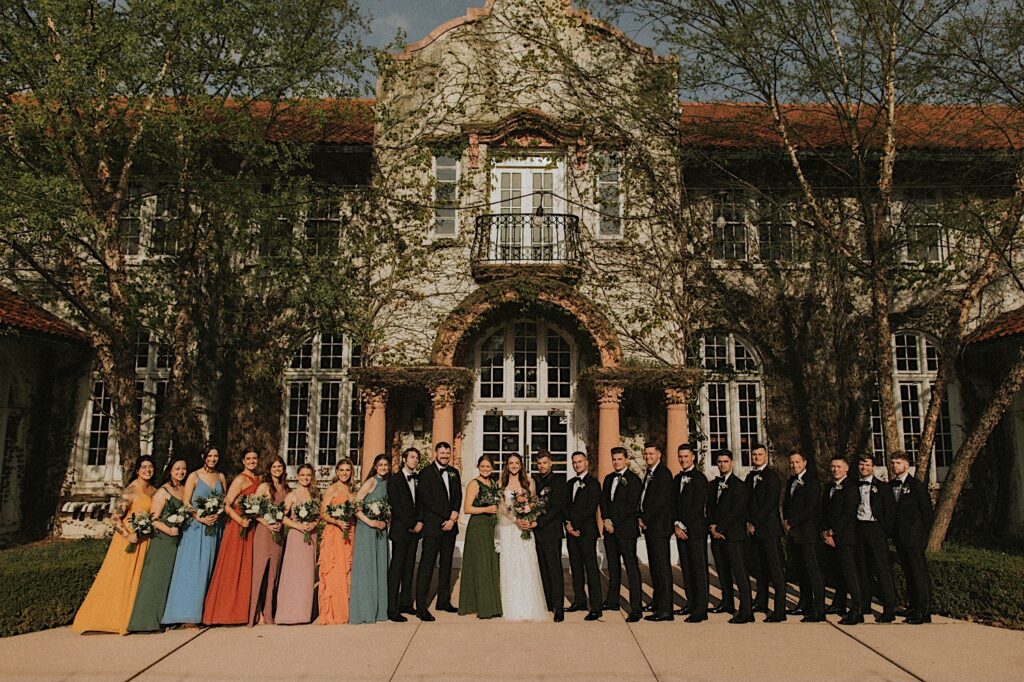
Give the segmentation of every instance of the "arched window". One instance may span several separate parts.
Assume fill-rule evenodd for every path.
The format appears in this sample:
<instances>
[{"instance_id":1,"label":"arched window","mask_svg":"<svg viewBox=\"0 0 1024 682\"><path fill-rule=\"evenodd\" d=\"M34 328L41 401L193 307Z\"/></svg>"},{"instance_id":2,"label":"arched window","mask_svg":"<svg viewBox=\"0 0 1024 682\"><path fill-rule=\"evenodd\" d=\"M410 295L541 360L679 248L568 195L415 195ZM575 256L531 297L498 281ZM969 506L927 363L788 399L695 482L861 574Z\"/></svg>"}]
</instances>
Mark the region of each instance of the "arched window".
<instances>
[{"instance_id":1,"label":"arched window","mask_svg":"<svg viewBox=\"0 0 1024 682\"><path fill-rule=\"evenodd\" d=\"M285 407L282 451L288 467L295 467L306 462L322 467L333 467L342 457L358 457L362 432L360 403L358 388L349 378L348 368L359 365L360 348L341 335L324 333L315 335L298 347L285 372Z\"/></svg>"},{"instance_id":2,"label":"arched window","mask_svg":"<svg viewBox=\"0 0 1024 682\"><path fill-rule=\"evenodd\" d=\"M709 453L722 449L730 449L741 466L750 466L750 447L763 440L763 413L760 363L749 345L733 333L722 331L709 331L700 337L700 358L707 379L700 389L701 411L701 428L703 445Z\"/></svg>"},{"instance_id":3,"label":"arched window","mask_svg":"<svg viewBox=\"0 0 1024 682\"><path fill-rule=\"evenodd\" d=\"M917 456L919 439L923 428L923 422L931 397L932 386L938 371L939 357L938 348L926 335L912 331L900 331L893 335L893 344L895 379L899 400L898 426L903 448L913 461ZM932 471L936 471L937 480L943 479L951 463L955 450L953 422L950 414L954 411L959 412L959 394L955 383L950 382L947 387L942 404L934 442ZM876 397L872 404L872 444L876 457L876 464L884 466L884 438L879 401Z\"/></svg>"}]
</instances>

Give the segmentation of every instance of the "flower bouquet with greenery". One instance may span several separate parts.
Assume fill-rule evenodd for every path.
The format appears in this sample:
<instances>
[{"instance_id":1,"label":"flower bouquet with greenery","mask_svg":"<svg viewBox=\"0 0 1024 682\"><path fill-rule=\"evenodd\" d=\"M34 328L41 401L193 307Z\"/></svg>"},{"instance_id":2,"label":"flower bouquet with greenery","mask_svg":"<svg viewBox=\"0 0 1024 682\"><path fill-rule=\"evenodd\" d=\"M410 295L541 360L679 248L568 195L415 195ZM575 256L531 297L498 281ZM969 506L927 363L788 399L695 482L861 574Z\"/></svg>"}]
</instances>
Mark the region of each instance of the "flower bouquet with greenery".
<instances>
[{"instance_id":1,"label":"flower bouquet with greenery","mask_svg":"<svg viewBox=\"0 0 1024 682\"><path fill-rule=\"evenodd\" d=\"M125 550L128 553L135 553L140 542L154 533L153 520L151 514L145 511L141 511L133 514L128 521L128 525L137 537L138 542L135 543L129 542Z\"/></svg>"}]
</instances>

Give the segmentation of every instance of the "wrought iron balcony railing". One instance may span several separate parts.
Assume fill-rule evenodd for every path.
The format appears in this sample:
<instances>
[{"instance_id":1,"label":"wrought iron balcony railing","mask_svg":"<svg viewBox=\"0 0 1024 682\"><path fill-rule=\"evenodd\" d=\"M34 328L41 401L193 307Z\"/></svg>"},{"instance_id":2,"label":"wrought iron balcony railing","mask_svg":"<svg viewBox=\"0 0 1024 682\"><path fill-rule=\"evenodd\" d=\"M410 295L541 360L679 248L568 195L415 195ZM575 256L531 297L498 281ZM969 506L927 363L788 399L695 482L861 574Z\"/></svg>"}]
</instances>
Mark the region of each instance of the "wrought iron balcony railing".
<instances>
[{"instance_id":1,"label":"wrought iron balcony railing","mask_svg":"<svg viewBox=\"0 0 1024 682\"><path fill-rule=\"evenodd\" d=\"M490 266L520 265L527 266L579 266L582 262L578 216L559 214L536 215L531 213L484 214L477 218L473 249L473 264L475 272L479 274Z\"/></svg>"}]
</instances>

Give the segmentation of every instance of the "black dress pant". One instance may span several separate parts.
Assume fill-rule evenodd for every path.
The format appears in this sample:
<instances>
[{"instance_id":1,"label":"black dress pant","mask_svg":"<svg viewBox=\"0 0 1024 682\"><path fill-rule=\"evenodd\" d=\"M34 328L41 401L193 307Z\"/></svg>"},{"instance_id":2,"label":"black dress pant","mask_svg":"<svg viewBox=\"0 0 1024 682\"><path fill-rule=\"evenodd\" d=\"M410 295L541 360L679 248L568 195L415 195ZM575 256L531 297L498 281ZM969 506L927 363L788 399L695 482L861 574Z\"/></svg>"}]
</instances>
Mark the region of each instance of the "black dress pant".
<instances>
[{"instance_id":1,"label":"black dress pant","mask_svg":"<svg viewBox=\"0 0 1024 682\"><path fill-rule=\"evenodd\" d=\"M746 543L738 542L722 541L727 568L724 572L720 572L720 578L723 582L723 594L725 582L735 583L739 596L739 606L738 615L752 617L752 600L749 574L747 570L744 555ZM724 603L731 605L731 601Z\"/></svg>"},{"instance_id":2,"label":"black dress pant","mask_svg":"<svg viewBox=\"0 0 1024 682\"><path fill-rule=\"evenodd\" d=\"M838 572L835 586L836 590L833 606L847 611L851 614L861 614L863 610L863 603L861 598L860 583L856 568L856 545L843 545L836 547L833 551L835 560L838 564ZM851 597L847 608L847 593Z\"/></svg>"},{"instance_id":3,"label":"black dress pant","mask_svg":"<svg viewBox=\"0 0 1024 682\"><path fill-rule=\"evenodd\" d=\"M587 537L582 535L578 538L571 535L567 537L568 552L573 588L573 605L583 608L587 608L591 612L601 612L601 597L600 574L597 560L596 545L597 540L596 536Z\"/></svg>"},{"instance_id":4,"label":"black dress pant","mask_svg":"<svg viewBox=\"0 0 1024 682\"><path fill-rule=\"evenodd\" d=\"M922 616L930 616L930 580L924 547L907 547L897 543L897 555L906 577L909 602L908 609L912 615Z\"/></svg>"},{"instance_id":5,"label":"black dress pant","mask_svg":"<svg viewBox=\"0 0 1024 682\"><path fill-rule=\"evenodd\" d=\"M786 587L781 556L780 538L774 537L762 538L755 534L751 539L756 565L755 575L757 591L755 604L767 611L768 605L768 589L770 584L774 591L775 597L773 614L777 616L784 616L786 608Z\"/></svg>"},{"instance_id":6,"label":"black dress pant","mask_svg":"<svg viewBox=\"0 0 1024 682\"><path fill-rule=\"evenodd\" d=\"M707 615L709 597L707 547L707 536L702 534L698 536L690 535L687 540L676 540L679 557L687 608L695 615Z\"/></svg>"},{"instance_id":7,"label":"black dress pant","mask_svg":"<svg viewBox=\"0 0 1024 682\"><path fill-rule=\"evenodd\" d=\"M719 581L722 594L721 605L731 611L735 611L735 603L733 583L731 576L730 558L726 550L726 541L712 538L710 544L715 566Z\"/></svg>"},{"instance_id":8,"label":"black dress pant","mask_svg":"<svg viewBox=\"0 0 1024 682\"><path fill-rule=\"evenodd\" d=\"M672 615L672 582L670 548L669 537L653 537L648 534L645 539L652 582L653 600L653 612L657 615Z\"/></svg>"},{"instance_id":9,"label":"black dress pant","mask_svg":"<svg viewBox=\"0 0 1024 682\"><path fill-rule=\"evenodd\" d=\"M420 563L417 576L416 603L417 609L422 612L428 610L428 595L431 579L434 571L435 563L439 563L437 596L436 603L438 607L451 607L451 579L453 558L456 536L456 532L448 532L435 535L424 536Z\"/></svg>"},{"instance_id":10,"label":"black dress pant","mask_svg":"<svg viewBox=\"0 0 1024 682\"><path fill-rule=\"evenodd\" d=\"M389 616L397 615L402 611L412 610L414 597L415 558L420 538L419 534L404 531L392 537L392 552L391 561L388 568L388 608Z\"/></svg>"},{"instance_id":11,"label":"black dress pant","mask_svg":"<svg viewBox=\"0 0 1024 682\"><path fill-rule=\"evenodd\" d=\"M535 544L545 597L549 611L555 611L564 608L564 578L561 558L562 554L562 538L558 537L551 539L545 539L535 538Z\"/></svg>"},{"instance_id":12,"label":"black dress pant","mask_svg":"<svg viewBox=\"0 0 1024 682\"><path fill-rule=\"evenodd\" d=\"M604 543L608 564L608 588L605 603L610 604L618 604L620 600L620 595L622 564L625 565L629 595L629 614L640 614L642 607L641 578L636 548L637 544L637 537L624 537L617 533L605 533L604 535Z\"/></svg>"},{"instance_id":13,"label":"black dress pant","mask_svg":"<svg viewBox=\"0 0 1024 682\"><path fill-rule=\"evenodd\" d=\"M800 594L799 605L806 615L824 617L824 586L822 576L817 557L816 543L793 543L797 555L798 565L800 569Z\"/></svg>"},{"instance_id":14,"label":"black dress pant","mask_svg":"<svg viewBox=\"0 0 1024 682\"><path fill-rule=\"evenodd\" d=\"M872 576L878 585L878 593L885 615L895 612L895 590L890 568L888 544L884 530L877 521L858 521L857 546L857 569L861 592L862 606L862 614L870 613L872 600Z\"/></svg>"}]
</instances>

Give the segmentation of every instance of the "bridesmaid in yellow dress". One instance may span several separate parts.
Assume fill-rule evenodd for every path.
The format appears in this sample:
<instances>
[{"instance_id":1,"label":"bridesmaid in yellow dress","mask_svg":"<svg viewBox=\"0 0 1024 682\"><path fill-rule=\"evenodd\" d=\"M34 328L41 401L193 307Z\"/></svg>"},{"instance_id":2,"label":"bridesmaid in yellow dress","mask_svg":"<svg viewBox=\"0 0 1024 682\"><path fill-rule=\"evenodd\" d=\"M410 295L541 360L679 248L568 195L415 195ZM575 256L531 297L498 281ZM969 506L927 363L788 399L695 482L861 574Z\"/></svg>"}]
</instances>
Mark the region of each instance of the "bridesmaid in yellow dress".
<instances>
[{"instance_id":1,"label":"bridesmaid in yellow dress","mask_svg":"<svg viewBox=\"0 0 1024 682\"><path fill-rule=\"evenodd\" d=\"M344 457L336 466L336 481L324 493L321 504L321 515L326 524L321 538L319 572L319 617L317 622L321 624L347 624L349 617L349 601L354 533L352 521L343 521L330 517L327 513L328 505L340 505L353 497L352 485L354 469L352 461Z\"/></svg>"},{"instance_id":2,"label":"bridesmaid in yellow dress","mask_svg":"<svg viewBox=\"0 0 1024 682\"><path fill-rule=\"evenodd\" d=\"M103 563L86 598L76 614L72 628L77 633L92 631L126 634L143 568L148 543L136 535L129 525L129 521L136 513L149 512L156 489L151 484L155 469L152 458L143 455L136 462L131 483L124 488L112 516L114 535ZM126 550L130 544L136 544L136 551L130 553Z\"/></svg>"}]
</instances>

